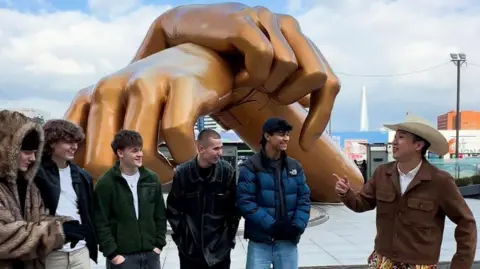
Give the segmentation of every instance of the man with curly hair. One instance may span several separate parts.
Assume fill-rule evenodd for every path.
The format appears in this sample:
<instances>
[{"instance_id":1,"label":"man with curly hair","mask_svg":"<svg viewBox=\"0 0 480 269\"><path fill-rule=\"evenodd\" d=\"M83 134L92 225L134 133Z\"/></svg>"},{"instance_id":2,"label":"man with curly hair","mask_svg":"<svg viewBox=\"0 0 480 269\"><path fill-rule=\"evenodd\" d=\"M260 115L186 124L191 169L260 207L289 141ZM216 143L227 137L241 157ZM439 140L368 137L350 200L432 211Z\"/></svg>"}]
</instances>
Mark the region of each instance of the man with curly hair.
<instances>
[{"instance_id":1,"label":"man with curly hair","mask_svg":"<svg viewBox=\"0 0 480 269\"><path fill-rule=\"evenodd\" d=\"M45 141L43 155L40 168L35 179L37 185L47 208L52 216L62 215L71 217L73 221L69 222L65 231L67 242L63 247L48 255L45 261L47 269L85 269L90 268L90 258L97 263L98 250L93 221L93 182L89 173L72 162L79 145L85 138L82 128L72 122L60 119L48 120L44 125Z\"/></svg>"},{"instance_id":2,"label":"man with curly hair","mask_svg":"<svg viewBox=\"0 0 480 269\"><path fill-rule=\"evenodd\" d=\"M99 242L100 250L107 259L107 268L150 269L160 269L160 252L166 244L166 215L161 183L156 173L143 166L143 139L139 133L131 130L121 130L115 136L111 144L112 149L118 159L114 166L98 179L94 192L95 224Z\"/></svg>"}]
</instances>

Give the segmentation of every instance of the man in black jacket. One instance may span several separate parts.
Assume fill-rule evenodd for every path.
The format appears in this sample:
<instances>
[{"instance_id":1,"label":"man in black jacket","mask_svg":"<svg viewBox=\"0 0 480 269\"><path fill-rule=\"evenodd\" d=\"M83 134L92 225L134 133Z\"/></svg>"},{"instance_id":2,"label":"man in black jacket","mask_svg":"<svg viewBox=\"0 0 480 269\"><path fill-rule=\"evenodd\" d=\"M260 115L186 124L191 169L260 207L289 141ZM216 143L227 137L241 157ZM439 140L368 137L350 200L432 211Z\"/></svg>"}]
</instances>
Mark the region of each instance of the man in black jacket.
<instances>
[{"instance_id":1,"label":"man in black jacket","mask_svg":"<svg viewBox=\"0 0 480 269\"><path fill-rule=\"evenodd\" d=\"M205 129L199 133L197 140L198 155L193 159L177 167L175 172L171 190L167 199L167 217L173 232L172 237L179 249L180 269L192 268L196 269L211 268L219 269L230 268L230 252L234 247L236 234L241 216L237 212L235 203L236 193L236 176L235 169L228 163L222 160L222 143L220 135L212 129Z\"/></svg>"},{"instance_id":2,"label":"man in black jacket","mask_svg":"<svg viewBox=\"0 0 480 269\"><path fill-rule=\"evenodd\" d=\"M70 239L63 247L47 256L45 262L46 269L81 269L90 268L90 259L97 262L98 250L93 221L93 206L92 202L93 184L91 176L84 170L76 165L72 161L78 147L78 143L82 142L85 136L82 128L66 120L51 120L46 122L43 127L45 134L44 152L39 170L36 176L35 181L40 191L46 207L52 216L68 216L74 220L65 231L66 237Z\"/></svg>"}]
</instances>

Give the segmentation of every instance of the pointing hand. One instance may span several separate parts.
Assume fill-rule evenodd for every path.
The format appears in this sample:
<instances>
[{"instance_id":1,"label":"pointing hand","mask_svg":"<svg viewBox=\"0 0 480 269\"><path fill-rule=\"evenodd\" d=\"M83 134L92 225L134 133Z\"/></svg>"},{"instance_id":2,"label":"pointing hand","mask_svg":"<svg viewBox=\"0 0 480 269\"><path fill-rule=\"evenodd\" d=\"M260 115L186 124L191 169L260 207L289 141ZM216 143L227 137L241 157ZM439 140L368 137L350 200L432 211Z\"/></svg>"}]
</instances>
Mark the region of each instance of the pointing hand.
<instances>
[{"instance_id":1,"label":"pointing hand","mask_svg":"<svg viewBox=\"0 0 480 269\"><path fill-rule=\"evenodd\" d=\"M336 191L337 195L342 196L346 194L350 188L350 184L347 178L347 176L344 176L344 178L342 178L335 174L332 175L337 179L337 181L335 187L335 193Z\"/></svg>"}]
</instances>

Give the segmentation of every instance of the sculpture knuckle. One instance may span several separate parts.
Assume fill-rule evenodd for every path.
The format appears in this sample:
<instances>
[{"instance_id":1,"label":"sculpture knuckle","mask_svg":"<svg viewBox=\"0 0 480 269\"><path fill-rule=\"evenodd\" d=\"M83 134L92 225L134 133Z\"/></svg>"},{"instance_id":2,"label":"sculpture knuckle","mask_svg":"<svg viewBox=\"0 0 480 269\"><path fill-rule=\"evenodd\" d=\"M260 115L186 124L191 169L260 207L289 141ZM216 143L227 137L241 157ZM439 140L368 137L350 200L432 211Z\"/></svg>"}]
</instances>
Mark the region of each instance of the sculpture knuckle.
<instances>
[{"instance_id":1,"label":"sculpture knuckle","mask_svg":"<svg viewBox=\"0 0 480 269\"><path fill-rule=\"evenodd\" d=\"M134 96L139 99L144 100L149 100L151 95L151 87L149 87L149 82L146 80L142 78L136 78L131 81L127 87L128 89L128 93L130 96Z\"/></svg>"},{"instance_id":2,"label":"sculpture knuckle","mask_svg":"<svg viewBox=\"0 0 480 269\"><path fill-rule=\"evenodd\" d=\"M112 98L112 97L118 95L120 91L118 83L114 78L110 77L106 77L106 78L101 79L97 84L94 90L92 98L92 102L100 102L113 99Z\"/></svg>"},{"instance_id":3,"label":"sculpture knuckle","mask_svg":"<svg viewBox=\"0 0 480 269\"><path fill-rule=\"evenodd\" d=\"M79 90L75 96L74 99L73 103L86 103L90 102L90 100L92 92L90 88L86 88Z\"/></svg>"},{"instance_id":4,"label":"sculpture knuckle","mask_svg":"<svg viewBox=\"0 0 480 269\"><path fill-rule=\"evenodd\" d=\"M256 8L255 6L256 11L259 16L266 15L271 15L271 14L270 10L265 7L261 6L257 6Z\"/></svg>"},{"instance_id":5,"label":"sculpture knuckle","mask_svg":"<svg viewBox=\"0 0 480 269\"><path fill-rule=\"evenodd\" d=\"M327 88L331 91L335 93L339 93L339 92L341 88L341 83L339 79L335 76L331 75L327 78L326 85L325 83L326 87Z\"/></svg>"},{"instance_id":6,"label":"sculpture knuckle","mask_svg":"<svg viewBox=\"0 0 480 269\"><path fill-rule=\"evenodd\" d=\"M300 30L300 25L297 19L296 20L293 16L287 15L282 15L277 18L282 26L295 29Z\"/></svg>"},{"instance_id":7,"label":"sculpture knuckle","mask_svg":"<svg viewBox=\"0 0 480 269\"><path fill-rule=\"evenodd\" d=\"M277 58L277 62L278 60L280 64L281 63L284 69L288 70L288 72L293 72L298 69L298 63L296 58L295 55L288 54L285 54L281 55L275 55Z\"/></svg>"}]
</instances>

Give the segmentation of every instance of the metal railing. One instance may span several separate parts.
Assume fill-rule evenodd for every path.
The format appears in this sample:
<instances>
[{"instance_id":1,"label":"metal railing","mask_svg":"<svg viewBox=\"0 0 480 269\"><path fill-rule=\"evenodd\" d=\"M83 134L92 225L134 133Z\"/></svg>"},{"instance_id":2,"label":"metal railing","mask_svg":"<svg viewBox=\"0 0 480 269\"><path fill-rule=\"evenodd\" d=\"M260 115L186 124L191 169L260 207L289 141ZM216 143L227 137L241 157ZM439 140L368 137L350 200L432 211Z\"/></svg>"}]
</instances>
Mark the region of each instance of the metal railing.
<instances>
[{"instance_id":1,"label":"metal railing","mask_svg":"<svg viewBox=\"0 0 480 269\"><path fill-rule=\"evenodd\" d=\"M450 173L453 177L457 178L462 178L471 177L475 175L480 175L480 158L466 158L464 159L452 159L448 160L438 159L429 160L432 164L441 169Z\"/></svg>"}]
</instances>

